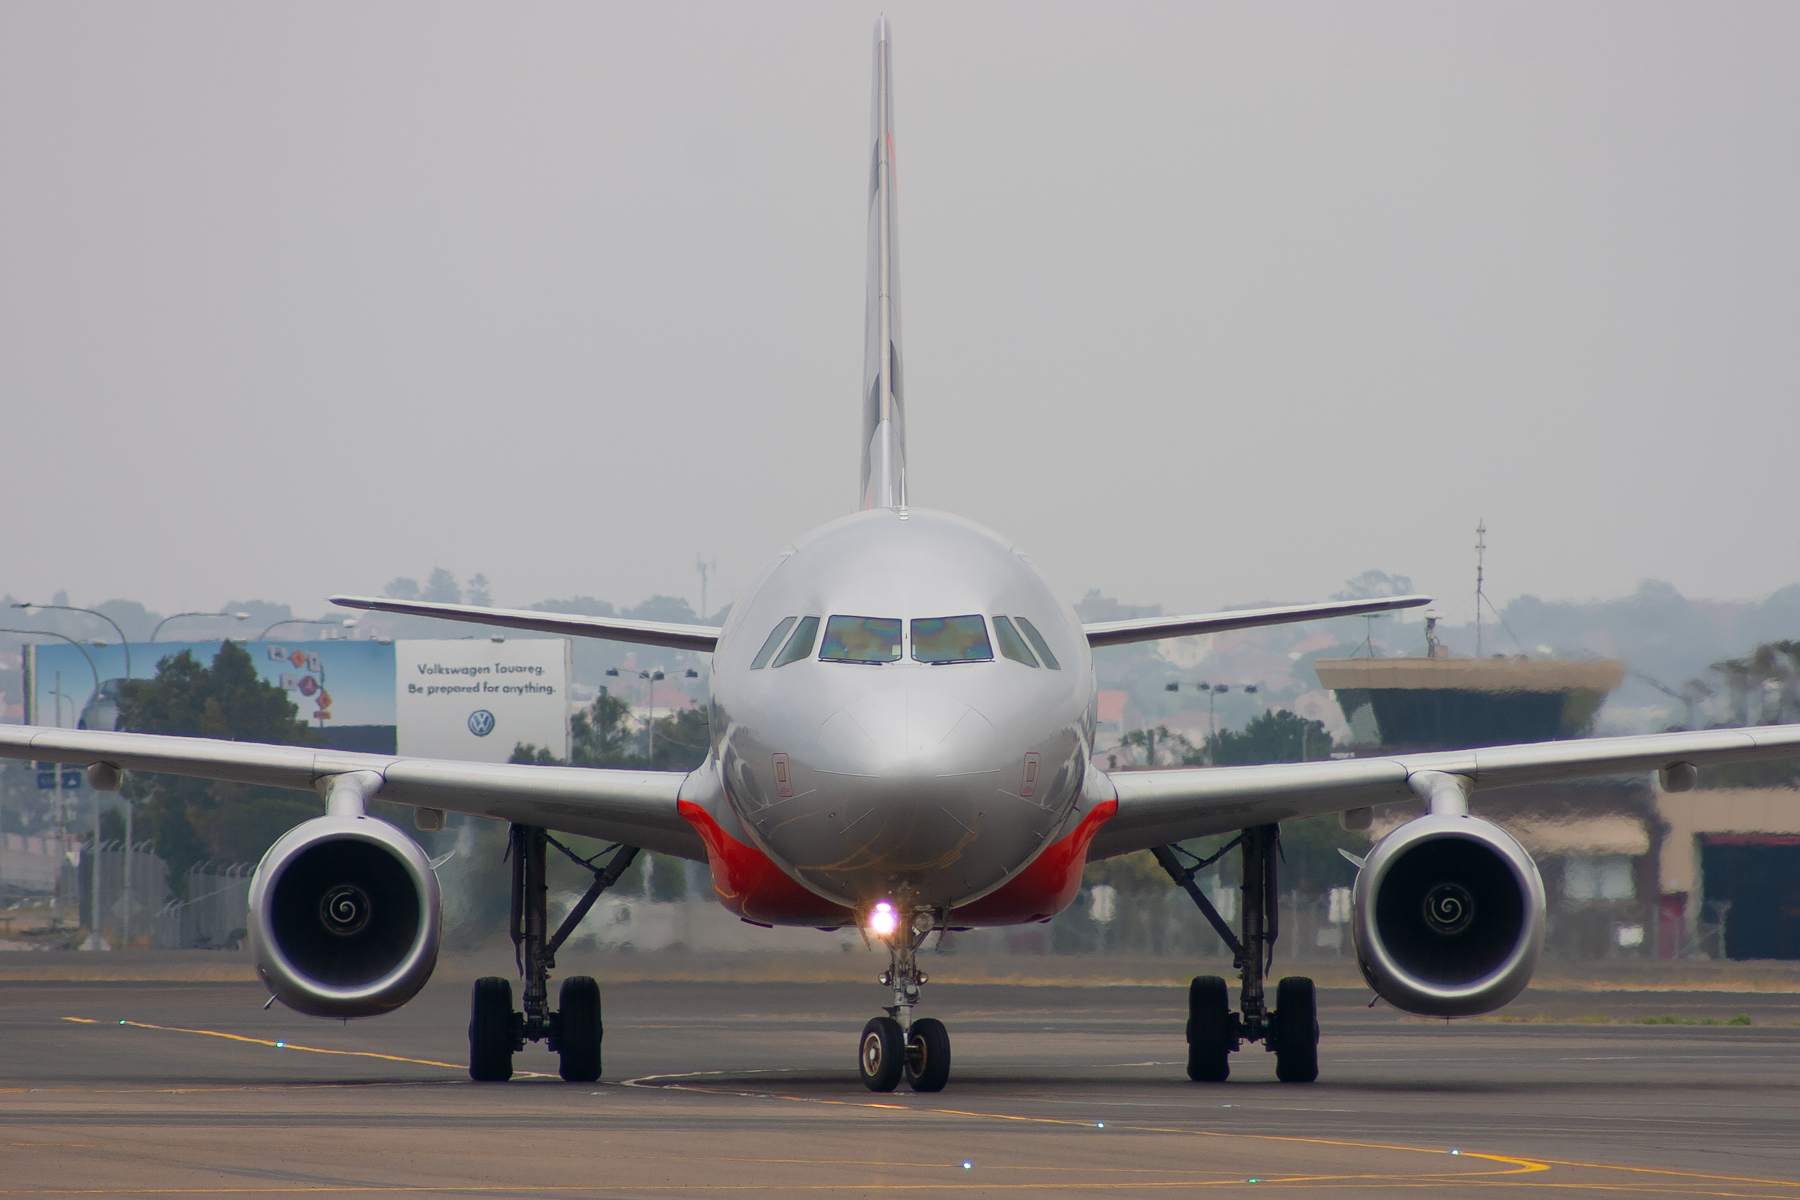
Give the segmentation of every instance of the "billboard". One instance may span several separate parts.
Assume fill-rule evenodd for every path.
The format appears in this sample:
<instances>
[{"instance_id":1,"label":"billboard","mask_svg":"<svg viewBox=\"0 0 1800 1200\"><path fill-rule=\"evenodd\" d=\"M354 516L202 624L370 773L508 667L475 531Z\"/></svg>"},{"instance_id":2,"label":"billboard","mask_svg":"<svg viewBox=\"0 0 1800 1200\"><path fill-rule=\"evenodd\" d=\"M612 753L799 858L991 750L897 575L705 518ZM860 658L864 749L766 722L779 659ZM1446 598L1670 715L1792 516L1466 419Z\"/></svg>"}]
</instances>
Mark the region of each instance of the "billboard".
<instances>
[{"instance_id":1,"label":"billboard","mask_svg":"<svg viewBox=\"0 0 1800 1200\"><path fill-rule=\"evenodd\" d=\"M296 705L298 717L320 731L324 744L336 749L392 754L395 746L394 647L390 643L344 640L293 642L240 642L260 680L285 690ZM41 643L26 646L26 723L111 730L117 723L118 682L129 677L154 679L160 662L188 650L202 666L210 667L222 643L216 641L132 643L129 649L116 644L100 646ZM95 675L101 683L96 695Z\"/></svg>"},{"instance_id":2,"label":"billboard","mask_svg":"<svg viewBox=\"0 0 1800 1200\"><path fill-rule=\"evenodd\" d=\"M499 641L478 639L382 642L370 641L242 642L260 679L287 692L301 718L318 731L323 745L341 750L505 763L520 741L548 748L560 759L568 756L569 644L566 639L518 639ZM111 730L116 727L118 682L128 677L125 647L38 643L25 646L25 721L31 724ZM221 641L133 643L130 648L130 678L153 678L161 660L189 650L202 666L210 666Z\"/></svg>"},{"instance_id":3,"label":"billboard","mask_svg":"<svg viewBox=\"0 0 1800 1200\"><path fill-rule=\"evenodd\" d=\"M395 701L399 727L398 752L403 755L505 763L520 742L548 748L559 758L568 758L568 689L570 648L567 639L472 639L397 641Z\"/></svg>"}]
</instances>

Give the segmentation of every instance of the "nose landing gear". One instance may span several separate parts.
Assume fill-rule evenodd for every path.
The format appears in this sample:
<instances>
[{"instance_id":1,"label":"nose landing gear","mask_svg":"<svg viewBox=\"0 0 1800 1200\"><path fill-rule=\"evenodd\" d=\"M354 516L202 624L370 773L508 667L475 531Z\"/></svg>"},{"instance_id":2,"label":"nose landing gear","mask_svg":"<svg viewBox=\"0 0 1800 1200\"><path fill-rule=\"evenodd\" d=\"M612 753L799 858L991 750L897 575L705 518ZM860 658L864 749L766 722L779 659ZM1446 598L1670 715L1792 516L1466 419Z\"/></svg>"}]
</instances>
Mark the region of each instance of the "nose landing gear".
<instances>
[{"instance_id":1,"label":"nose landing gear","mask_svg":"<svg viewBox=\"0 0 1800 1200\"><path fill-rule=\"evenodd\" d=\"M1314 1083L1318 1076L1317 1047L1319 1034L1313 980L1299 976L1280 979L1273 1011L1266 1008L1265 978L1279 931L1276 855L1279 849L1279 826L1266 825L1249 828L1210 858L1185 866L1172 846L1155 847L1153 854L1166 873L1187 893L1232 952L1241 977L1240 1012L1230 1012L1226 980L1216 976L1195 977L1189 988L1188 1075L1194 1081L1222 1082L1229 1076L1229 1056L1245 1041L1262 1041L1266 1050L1276 1054L1276 1076L1282 1082ZM1242 849L1242 936L1240 940L1193 881L1197 873L1240 845Z\"/></svg>"},{"instance_id":2,"label":"nose landing gear","mask_svg":"<svg viewBox=\"0 0 1800 1200\"><path fill-rule=\"evenodd\" d=\"M938 1092L948 1083L951 1059L949 1035L942 1022L932 1017L913 1021L912 1012L929 977L917 967L916 954L921 943L938 925L938 916L926 909L897 912L890 906L885 910L893 926L890 932L875 931L890 948L890 965L878 978L879 983L892 988L893 1004L886 1009L887 1016L872 1018L864 1027L859 1045L858 1062L860 1079L873 1092L891 1092L897 1087L903 1074L914 1092Z\"/></svg>"}]
</instances>

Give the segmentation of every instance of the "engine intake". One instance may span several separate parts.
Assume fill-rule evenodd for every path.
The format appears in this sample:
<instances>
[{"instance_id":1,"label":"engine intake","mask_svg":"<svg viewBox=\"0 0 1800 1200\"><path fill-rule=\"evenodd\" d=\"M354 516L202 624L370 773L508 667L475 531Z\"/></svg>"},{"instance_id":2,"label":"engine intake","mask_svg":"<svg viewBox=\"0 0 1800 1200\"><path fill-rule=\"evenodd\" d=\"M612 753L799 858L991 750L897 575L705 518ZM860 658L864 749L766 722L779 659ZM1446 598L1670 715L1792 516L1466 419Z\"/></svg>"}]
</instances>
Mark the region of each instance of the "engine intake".
<instances>
[{"instance_id":1,"label":"engine intake","mask_svg":"<svg viewBox=\"0 0 1800 1200\"><path fill-rule=\"evenodd\" d=\"M1463 1016L1491 1011L1513 1000L1528 985L1544 940L1545 900L1541 877L1527 852L1507 832L1481 818L1448 814L1426 816L1406 823L1385 837L1369 855L1354 885L1353 940L1365 978L1378 995L1403 1011L1430 1016Z\"/></svg>"},{"instance_id":2,"label":"engine intake","mask_svg":"<svg viewBox=\"0 0 1800 1200\"><path fill-rule=\"evenodd\" d=\"M397 827L373 817L325 816L300 824L277 841L256 868L249 895L249 932L258 973L277 998L295 1010L315 1016L346 1017L386 1013L410 1000L427 982L435 966L440 936L440 898L436 876L420 847Z\"/></svg>"}]
</instances>

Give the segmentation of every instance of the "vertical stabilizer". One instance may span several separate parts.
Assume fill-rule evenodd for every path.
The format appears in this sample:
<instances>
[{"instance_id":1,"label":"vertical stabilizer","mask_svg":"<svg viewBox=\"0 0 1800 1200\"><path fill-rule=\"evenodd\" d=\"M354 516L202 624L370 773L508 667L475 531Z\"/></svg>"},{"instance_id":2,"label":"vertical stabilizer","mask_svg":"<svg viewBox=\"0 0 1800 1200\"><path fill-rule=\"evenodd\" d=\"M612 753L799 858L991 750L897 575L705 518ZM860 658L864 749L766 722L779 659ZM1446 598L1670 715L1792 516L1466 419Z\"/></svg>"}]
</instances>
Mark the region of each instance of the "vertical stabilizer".
<instances>
[{"instance_id":1,"label":"vertical stabilizer","mask_svg":"<svg viewBox=\"0 0 1800 1200\"><path fill-rule=\"evenodd\" d=\"M889 23L884 16L876 23L868 225L868 259L863 421L862 509L906 505L900 318L892 102L891 44Z\"/></svg>"}]
</instances>

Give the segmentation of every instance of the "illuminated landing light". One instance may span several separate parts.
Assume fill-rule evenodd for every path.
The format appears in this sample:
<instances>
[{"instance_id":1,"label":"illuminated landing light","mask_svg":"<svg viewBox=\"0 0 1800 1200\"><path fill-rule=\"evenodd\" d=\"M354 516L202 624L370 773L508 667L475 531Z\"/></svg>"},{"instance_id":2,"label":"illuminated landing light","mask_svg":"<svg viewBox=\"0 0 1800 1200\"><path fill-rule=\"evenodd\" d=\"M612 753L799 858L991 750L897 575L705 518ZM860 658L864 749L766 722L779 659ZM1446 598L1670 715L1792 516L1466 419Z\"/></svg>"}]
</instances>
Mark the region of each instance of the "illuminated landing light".
<instances>
[{"instance_id":1,"label":"illuminated landing light","mask_svg":"<svg viewBox=\"0 0 1800 1200\"><path fill-rule=\"evenodd\" d=\"M889 901L884 900L878 902L868 916L868 926L871 933L884 938L893 934L898 926L898 914Z\"/></svg>"}]
</instances>

